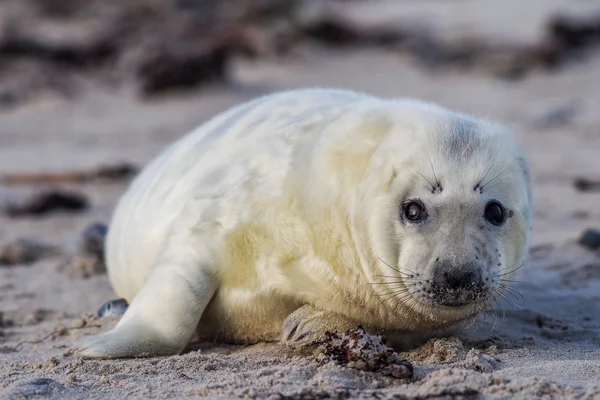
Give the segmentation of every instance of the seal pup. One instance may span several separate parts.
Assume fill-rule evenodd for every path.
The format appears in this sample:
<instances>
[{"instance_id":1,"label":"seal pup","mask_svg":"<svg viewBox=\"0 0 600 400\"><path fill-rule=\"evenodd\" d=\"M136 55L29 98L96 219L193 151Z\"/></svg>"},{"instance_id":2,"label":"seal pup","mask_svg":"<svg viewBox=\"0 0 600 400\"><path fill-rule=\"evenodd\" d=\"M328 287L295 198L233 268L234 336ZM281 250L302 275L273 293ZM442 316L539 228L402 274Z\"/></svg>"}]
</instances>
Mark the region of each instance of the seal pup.
<instances>
[{"instance_id":1,"label":"seal pup","mask_svg":"<svg viewBox=\"0 0 600 400\"><path fill-rule=\"evenodd\" d=\"M386 99L351 91L325 88L287 91L264 96L220 113L170 146L143 169L120 200L110 222L106 245L108 275L115 292L131 305L113 329L78 342L78 351L85 357L105 358L180 354L195 333L202 338L237 343L280 340L291 344L314 340L328 330L344 330L360 324L372 330L421 334L449 327L479 314L498 298L514 272L524 263L531 234L531 193L527 162L516 140L502 126L429 103L408 99Z\"/></svg>"}]
</instances>

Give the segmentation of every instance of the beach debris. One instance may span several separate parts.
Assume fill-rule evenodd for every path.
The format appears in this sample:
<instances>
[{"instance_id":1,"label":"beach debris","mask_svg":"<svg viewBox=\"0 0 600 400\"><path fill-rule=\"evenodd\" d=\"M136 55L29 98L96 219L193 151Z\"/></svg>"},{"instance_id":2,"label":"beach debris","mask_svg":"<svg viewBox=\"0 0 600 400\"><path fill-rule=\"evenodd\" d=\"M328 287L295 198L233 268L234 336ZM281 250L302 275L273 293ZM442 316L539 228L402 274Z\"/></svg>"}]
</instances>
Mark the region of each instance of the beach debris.
<instances>
[{"instance_id":1,"label":"beach debris","mask_svg":"<svg viewBox=\"0 0 600 400\"><path fill-rule=\"evenodd\" d=\"M228 62L232 53L230 46L218 43L201 46L194 46L187 48L183 46L168 46L149 54L141 61L137 71L137 77L139 81L142 95L148 96L176 89L189 89L205 83L221 82L225 80Z\"/></svg>"},{"instance_id":2,"label":"beach debris","mask_svg":"<svg viewBox=\"0 0 600 400\"><path fill-rule=\"evenodd\" d=\"M15 21L0 31L0 56L3 60L0 78L0 107L12 107L33 97L39 92L48 91L68 97L76 96L92 79L108 85L121 85L136 78L141 96L149 96L172 90L187 90L200 87L207 83L222 83L227 79L230 61L235 57L266 57L281 55L303 49L308 42L338 47L365 46L383 48L414 59L429 68L449 67L476 71L507 79L515 79L540 69L562 66L571 61L583 61L585 53L600 44L600 14L589 13L584 16L558 14L549 18L539 37L532 42L520 43L509 42L493 36L481 34L453 39L427 18L413 18L391 22L387 19L378 21L345 1L313 1L237 0L224 2L183 0L168 2L129 0L104 5L98 0L56 6L37 1L36 12L32 13L26 2L14 7Z\"/></svg>"},{"instance_id":3,"label":"beach debris","mask_svg":"<svg viewBox=\"0 0 600 400\"><path fill-rule=\"evenodd\" d=\"M2 57L27 58L35 59L73 68L81 68L97 65L114 57L118 46L117 33L118 27L108 27L96 22L91 23L84 18L62 21L50 18L39 19L34 22L30 17L23 17L30 20L26 23L7 23L0 41L0 53Z\"/></svg>"},{"instance_id":4,"label":"beach debris","mask_svg":"<svg viewBox=\"0 0 600 400\"><path fill-rule=\"evenodd\" d=\"M436 32L435 27L428 27L418 21L400 21L396 25L382 24L374 24L367 15L360 16L345 5L341 4L323 2L314 4L308 3L309 7L297 7L295 29L297 38L318 42L332 46L367 46L387 48L413 58L428 68L453 67L463 69L482 71L506 79L520 78L537 69L558 67L575 58L582 52L600 44L600 14L596 15L577 16L558 14L548 19L545 28L537 41L532 44L518 44L499 41L494 42L493 38L475 37L452 41ZM559 119L565 119L560 114Z\"/></svg>"},{"instance_id":5,"label":"beach debris","mask_svg":"<svg viewBox=\"0 0 600 400\"><path fill-rule=\"evenodd\" d=\"M36 344L41 343L49 339L55 339L55 338L67 335L71 331L92 328L97 328L102 327L98 324L94 323L97 319L93 314L85 313L82 317L75 322L72 326L68 327L64 326L60 326L38 339L28 340L21 341L14 346L0 346L0 354L5 353L17 352L24 344Z\"/></svg>"},{"instance_id":6,"label":"beach debris","mask_svg":"<svg viewBox=\"0 0 600 400\"><path fill-rule=\"evenodd\" d=\"M0 310L0 338L4 336L5 334L3 329L1 329L12 325L12 320L5 319L4 315L4 311Z\"/></svg>"},{"instance_id":7,"label":"beach debris","mask_svg":"<svg viewBox=\"0 0 600 400\"><path fill-rule=\"evenodd\" d=\"M535 50L537 58L542 62L548 65L556 65L575 55L585 49L600 45L600 13L596 13L577 17L568 15L560 14L550 18L546 26L546 36Z\"/></svg>"},{"instance_id":8,"label":"beach debris","mask_svg":"<svg viewBox=\"0 0 600 400\"><path fill-rule=\"evenodd\" d=\"M25 399L41 397L54 397L59 395L65 390L65 386L55 380L48 378L39 378L20 384L11 390L8 395L8 399Z\"/></svg>"},{"instance_id":9,"label":"beach debris","mask_svg":"<svg viewBox=\"0 0 600 400\"><path fill-rule=\"evenodd\" d=\"M82 234L79 246L79 253L97 257L100 261L104 262L104 249L106 236L108 232L108 225L101 223L93 223L86 227Z\"/></svg>"},{"instance_id":10,"label":"beach debris","mask_svg":"<svg viewBox=\"0 0 600 400\"><path fill-rule=\"evenodd\" d=\"M18 322L22 325L35 325L40 323L44 321L50 317L56 315L57 312L49 309L41 308L37 308L30 310L24 314L22 318Z\"/></svg>"},{"instance_id":11,"label":"beach debris","mask_svg":"<svg viewBox=\"0 0 600 400\"><path fill-rule=\"evenodd\" d=\"M0 184L9 185L23 185L46 184L71 183L106 182L112 182L128 180L137 174L139 169L138 167L130 163L124 162L110 165L102 165L96 168L86 171L73 170L69 171L51 172L12 173L0 175Z\"/></svg>"},{"instance_id":12,"label":"beach debris","mask_svg":"<svg viewBox=\"0 0 600 400\"><path fill-rule=\"evenodd\" d=\"M61 253L57 247L42 243L31 239L23 238L17 238L17 239L0 243L0 266L28 265L44 258L54 256Z\"/></svg>"},{"instance_id":13,"label":"beach debris","mask_svg":"<svg viewBox=\"0 0 600 400\"><path fill-rule=\"evenodd\" d=\"M556 108L533 120L532 124L531 124L533 128L542 130L545 129L550 129L558 127L565 126L571 124L575 117L577 113L577 107L574 103L570 105Z\"/></svg>"},{"instance_id":14,"label":"beach debris","mask_svg":"<svg viewBox=\"0 0 600 400\"><path fill-rule=\"evenodd\" d=\"M600 180L595 180L587 178L582 177L578 177L573 182L576 189L582 192L600 192Z\"/></svg>"},{"instance_id":15,"label":"beach debris","mask_svg":"<svg viewBox=\"0 0 600 400\"><path fill-rule=\"evenodd\" d=\"M124 299L121 298L119 299L110 300L101 305L97 312L97 317L99 318L123 315L126 311L128 307L128 302Z\"/></svg>"},{"instance_id":16,"label":"beach debris","mask_svg":"<svg viewBox=\"0 0 600 400\"><path fill-rule=\"evenodd\" d=\"M72 277L81 278L88 278L97 275L101 275L106 273L104 250L105 241L108 230L107 225L102 223L92 223L84 229L78 242L77 249L75 253L67 257L65 261L58 266L58 270Z\"/></svg>"},{"instance_id":17,"label":"beach debris","mask_svg":"<svg viewBox=\"0 0 600 400\"><path fill-rule=\"evenodd\" d=\"M21 217L42 216L56 211L79 212L86 210L89 206L89 199L83 194L78 192L59 189L46 189L35 193L31 196L18 203L10 203L4 207L4 213L11 217Z\"/></svg>"},{"instance_id":18,"label":"beach debris","mask_svg":"<svg viewBox=\"0 0 600 400\"><path fill-rule=\"evenodd\" d=\"M78 254L74 254L58 266L58 272L64 273L70 277L86 279L98 275L102 275L106 273L106 269L105 264L93 256Z\"/></svg>"},{"instance_id":19,"label":"beach debris","mask_svg":"<svg viewBox=\"0 0 600 400\"><path fill-rule=\"evenodd\" d=\"M339 9L326 7L320 8L312 9L308 8L298 13L296 25L297 34L308 39L321 42L330 45L343 46L354 45L372 45L376 46L396 44L401 42L408 34L396 26L384 25L371 25L363 23L360 19L350 18L344 13L343 9ZM322 3L321 6L326 6L326 3Z\"/></svg>"},{"instance_id":20,"label":"beach debris","mask_svg":"<svg viewBox=\"0 0 600 400\"><path fill-rule=\"evenodd\" d=\"M600 230L596 229L586 229L580 237L578 242L582 246L587 248L591 250L596 250L600 249Z\"/></svg>"},{"instance_id":21,"label":"beach debris","mask_svg":"<svg viewBox=\"0 0 600 400\"><path fill-rule=\"evenodd\" d=\"M332 332L326 332L324 342L317 350L318 355L317 360L323 363L332 361L340 365L345 365L351 368L368 371L377 372L397 378L411 378L414 370L412 364L407 360L401 357L391 348L385 345L385 339L380 336L375 335L371 335L360 325L355 328L349 330L344 333Z\"/></svg>"},{"instance_id":22,"label":"beach debris","mask_svg":"<svg viewBox=\"0 0 600 400\"><path fill-rule=\"evenodd\" d=\"M71 99L90 78L89 72L108 67L117 55L121 45L118 35L121 28L117 23L103 24L95 18L60 18L44 17L31 12L31 1L27 5L18 7L17 16L3 20L2 29L0 29L0 59L2 59L2 68L0 72L0 107L13 107L30 99L40 92L48 91Z\"/></svg>"},{"instance_id":23,"label":"beach debris","mask_svg":"<svg viewBox=\"0 0 600 400\"><path fill-rule=\"evenodd\" d=\"M162 39L160 44L146 48L136 62L135 73L138 82L141 95L148 97L172 91L188 91L203 85L227 83L229 73L229 64L234 56L241 55L251 58L277 53L276 49L285 46L280 42L284 39L272 40L273 36L283 36L245 23L236 23L232 22L223 24L215 28L208 28L201 32L197 32L197 27L188 28L189 32Z\"/></svg>"}]
</instances>

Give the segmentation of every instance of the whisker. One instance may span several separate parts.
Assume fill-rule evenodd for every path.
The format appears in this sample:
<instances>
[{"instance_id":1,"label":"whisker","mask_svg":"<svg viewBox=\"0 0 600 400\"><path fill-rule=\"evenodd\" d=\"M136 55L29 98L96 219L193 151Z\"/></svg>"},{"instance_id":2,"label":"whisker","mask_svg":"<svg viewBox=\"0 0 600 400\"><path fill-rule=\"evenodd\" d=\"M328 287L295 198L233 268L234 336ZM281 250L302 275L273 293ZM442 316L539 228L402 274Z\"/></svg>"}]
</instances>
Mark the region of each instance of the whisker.
<instances>
[{"instance_id":1,"label":"whisker","mask_svg":"<svg viewBox=\"0 0 600 400\"><path fill-rule=\"evenodd\" d=\"M415 276L418 275L416 272L403 268L408 272L403 272L389 264L380 257L377 257L383 264L387 266L391 269L400 274L409 277Z\"/></svg>"},{"instance_id":2,"label":"whisker","mask_svg":"<svg viewBox=\"0 0 600 400\"><path fill-rule=\"evenodd\" d=\"M487 186L488 185L503 174L511 167L511 164L508 164L504 169L495 176L489 180L489 181L484 184L483 183L480 187L480 191L484 191Z\"/></svg>"},{"instance_id":3,"label":"whisker","mask_svg":"<svg viewBox=\"0 0 600 400\"><path fill-rule=\"evenodd\" d=\"M513 269L508 271L509 272L504 272L502 271L507 271L505 270L512 267L508 267L498 271L499 272L493 275L494 278L499 278L513 273L519 270L524 264L524 263ZM502 272L504 273L498 273L501 272Z\"/></svg>"},{"instance_id":4,"label":"whisker","mask_svg":"<svg viewBox=\"0 0 600 400\"><path fill-rule=\"evenodd\" d=\"M403 302L404 300L413 296L414 296L414 292L410 292L406 290L402 290L402 291L378 295L378 297L385 296L387 296L378 304L381 304L395 297L399 294L404 293L404 295L399 298L399 301Z\"/></svg>"},{"instance_id":5,"label":"whisker","mask_svg":"<svg viewBox=\"0 0 600 400\"><path fill-rule=\"evenodd\" d=\"M515 265L510 265L512 266L507 266L499 270L498 269L498 273L508 270L515 267ZM525 263L521 264L518 268L519 268Z\"/></svg>"},{"instance_id":6,"label":"whisker","mask_svg":"<svg viewBox=\"0 0 600 400\"><path fill-rule=\"evenodd\" d=\"M522 308L522 307L516 304L515 304L508 299L503 293L498 292L499 298L503 299L505 301L512 307Z\"/></svg>"},{"instance_id":7,"label":"whisker","mask_svg":"<svg viewBox=\"0 0 600 400\"><path fill-rule=\"evenodd\" d=\"M497 182L493 185L489 187L484 188L487 190L490 190L495 187L504 183L505 182L501 180Z\"/></svg>"},{"instance_id":8,"label":"whisker","mask_svg":"<svg viewBox=\"0 0 600 400\"><path fill-rule=\"evenodd\" d=\"M392 266L379 257L377 257L380 261L391 269L397 272L402 274L402 272Z\"/></svg>"},{"instance_id":9,"label":"whisker","mask_svg":"<svg viewBox=\"0 0 600 400\"><path fill-rule=\"evenodd\" d=\"M417 171L418 174L424 179L426 180L431 187L430 191L434 192L436 187L431 183L432 182L428 180L430 179L428 179L421 173Z\"/></svg>"},{"instance_id":10,"label":"whisker","mask_svg":"<svg viewBox=\"0 0 600 400\"><path fill-rule=\"evenodd\" d=\"M526 282L518 280L504 279L499 279L498 282L507 283L512 283L523 284Z\"/></svg>"},{"instance_id":11,"label":"whisker","mask_svg":"<svg viewBox=\"0 0 600 400\"><path fill-rule=\"evenodd\" d=\"M411 178L409 178L409 181L415 186L419 185L415 182L415 180ZM422 187L427 190L432 191L433 189L427 186L428 185L423 185Z\"/></svg>"},{"instance_id":12,"label":"whisker","mask_svg":"<svg viewBox=\"0 0 600 400\"><path fill-rule=\"evenodd\" d=\"M494 164L492 163L491 163L488 169L482 179L475 185L474 190L475 190L480 187L487 176L491 170Z\"/></svg>"},{"instance_id":13,"label":"whisker","mask_svg":"<svg viewBox=\"0 0 600 400\"><path fill-rule=\"evenodd\" d=\"M423 142L422 138L416 135L412 134L413 138L417 139L421 145L428 157L430 162L435 181L437 185L432 184L424 175L417 171L418 174L420 175L430 184L432 193L434 193L436 189L436 186L440 186L439 180L438 180L434 170L432 160L429 154L428 149L424 142Z\"/></svg>"},{"instance_id":14,"label":"whisker","mask_svg":"<svg viewBox=\"0 0 600 400\"><path fill-rule=\"evenodd\" d=\"M490 329L490 332L494 331L497 324L498 319L498 315L496 309L494 309L496 308L492 309L493 320L492 325Z\"/></svg>"},{"instance_id":15,"label":"whisker","mask_svg":"<svg viewBox=\"0 0 600 400\"><path fill-rule=\"evenodd\" d=\"M492 310L491 310L493 317L493 321L490 331L492 331L496 328L498 321L498 312L495 306L493 304L492 306Z\"/></svg>"},{"instance_id":16,"label":"whisker","mask_svg":"<svg viewBox=\"0 0 600 400\"><path fill-rule=\"evenodd\" d=\"M506 320L505 319L505 311L504 307L501 306L500 301L502 300L501 296L498 295L498 293L495 293L495 298L493 302L493 310L495 318L494 323L493 329L495 329L499 319L498 312L499 310L502 314L502 318L501 321L503 324Z\"/></svg>"},{"instance_id":17,"label":"whisker","mask_svg":"<svg viewBox=\"0 0 600 400\"><path fill-rule=\"evenodd\" d=\"M418 311L419 310L415 310L415 307L418 303L417 299L414 296L407 304L407 305L410 309L414 311Z\"/></svg>"},{"instance_id":18,"label":"whisker","mask_svg":"<svg viewBox=\"0 0 600 400\"><path fill-rule=\"evenodd\" d=\"M414 276L418 276L419 275L415 272L406 268L404 268L405 270Z\"/></svg>"},{"instance_id":19,"label":"whisker","mask_svg":"<svg viewBox=\"0 0 600 400\"><path fill-rule=\"evenodd\" d=\"M485 300L483 300L484 305L484 309L483 316L480 326L482 326L485 322L487 317L487 313L489 308L489 306ZM477 327L476 329L478 329Z\"/></svg>"},{"instance_id":20,"label":"whisker","mask_svg":"<svg viewBox=\"0 0 600 400\"><path fill-rule=\"evenodd\" d=\"M507 286L500 286L504 289L503 290L515 297L516 301L519 301L524 302L524 300L525 300L523 296L517 289Z\"/></svg>"},{"instance_id":21,"label":"whisker","mask_svg":"<svg viewBox=\"0 0 600 400\"><path fill-rule=\"evenodd\" d=\"M429 155L429 153L425 153L428 154L429 159L433 175L437 186L440 186L440 183L438 179L437 178L433 165L431 158ZM435 186L434 189L435 191Z\"/></svg>"},{"instance_id":22,"label":"whisker","mask_svg":"<svg viewBox=\"0 0 600 400\"><path fill-rule=\"evenodd\" d=\"M394 279L403 278L400 276L393 276L385 275L375 274L371 276L374 277L378 277Z\"/></svg>"},{"instance_id":23,"label":"whisker","mask_svg":"<svg viewBox=\"0 0 600 400\"><path fill-rule=\"evenodd\" d=\"M497 305L499 309L502 313L502 323L505 323L506 321L506 315L505 308L500 306L500 300L502 299L498 298L495 304ZM497 317L497 314L496 315Z\"/></svg>"}]
</instances>

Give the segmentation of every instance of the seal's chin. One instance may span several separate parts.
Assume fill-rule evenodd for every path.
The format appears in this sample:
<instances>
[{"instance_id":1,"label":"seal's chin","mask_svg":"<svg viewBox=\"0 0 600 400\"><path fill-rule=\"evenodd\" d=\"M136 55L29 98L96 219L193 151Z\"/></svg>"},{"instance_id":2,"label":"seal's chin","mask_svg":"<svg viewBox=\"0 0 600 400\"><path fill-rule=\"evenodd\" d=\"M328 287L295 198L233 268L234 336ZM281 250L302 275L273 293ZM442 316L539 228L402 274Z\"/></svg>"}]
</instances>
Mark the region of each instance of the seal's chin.
<instances>
[{"instance_id":1,"label":"seal's chin","mask_svg":"<svg viewBox=\"0 0 600 400\"><path fill-rule=\"evenodd\" d=\"M483 307L489 297L490 291L488 288L482 287L458 290L444 287L435 287L418 296L420 301L426 304L436 307L455 309L466 308L476 308Z\"/></svg>"},{"instance_id":2,"label":"seal's chin","mask_svg":"<svg viewBox=\"0 0 600 400\"><path fill-rule=\"evenodd\" d=\"M433 291L430 301L440 306L449 307L463 307L483 302L487 297L488 291L483 289L469 290L455 290L443 288L439 288Z\"/></svg>"},{"instance_id":3,"label":"seal's chin","mask_svg":"<svg viewBox=\"0 0 600 400\"><path fill-rule=\"evenodd\" d=\"M470 301L472 302L466 301L442 301L440 302L436 302L436 304L441 306L448 307L452 307L457 308L462 307L476 303L477 302Z\"/></svg>"}]
</instances>

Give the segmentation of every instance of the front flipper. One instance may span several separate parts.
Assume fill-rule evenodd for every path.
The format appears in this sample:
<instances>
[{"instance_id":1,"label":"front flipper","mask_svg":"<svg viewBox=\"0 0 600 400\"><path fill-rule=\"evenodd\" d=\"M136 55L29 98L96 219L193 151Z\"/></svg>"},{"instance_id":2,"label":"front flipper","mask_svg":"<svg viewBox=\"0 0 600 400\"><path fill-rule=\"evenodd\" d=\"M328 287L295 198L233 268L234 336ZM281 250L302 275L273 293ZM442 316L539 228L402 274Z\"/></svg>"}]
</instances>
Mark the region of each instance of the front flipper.
<instances>
[{"instance_id":1,"label":"front flipper","mask_svg":"<svg viewBox=\"0 0 600 400\"><path fill-rule=\"evenodd\" d=\"M197 328L201 316L218 287L218 281L208 262L208 255L198 251L199 246L191 240L185 241L180 237L170 242L175 244L167 247L158 264L140 291L134 298L121 320L112 330L96 336L84 338L76 345L79 353L88 358L113 358L143 356L174 355L180 353L185 347Z\"/></svg>"},{"instance_id":2,"label":"front flipper","mask_svg":"<svg viewBox=\"0 0 600 400\"><path fill-rule=\"evenodd\" d=\"M359 323L342 315L327 311L318 309L310 305L304 305L295 311L287 317L282 326L281 337L281 342L297 347L301 347L313 344L322 339L326 331L335 332L333 331L344 332L352 328L356 327Z\"/></svg>"}]
</instances>

